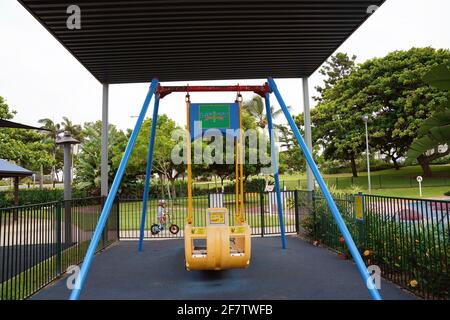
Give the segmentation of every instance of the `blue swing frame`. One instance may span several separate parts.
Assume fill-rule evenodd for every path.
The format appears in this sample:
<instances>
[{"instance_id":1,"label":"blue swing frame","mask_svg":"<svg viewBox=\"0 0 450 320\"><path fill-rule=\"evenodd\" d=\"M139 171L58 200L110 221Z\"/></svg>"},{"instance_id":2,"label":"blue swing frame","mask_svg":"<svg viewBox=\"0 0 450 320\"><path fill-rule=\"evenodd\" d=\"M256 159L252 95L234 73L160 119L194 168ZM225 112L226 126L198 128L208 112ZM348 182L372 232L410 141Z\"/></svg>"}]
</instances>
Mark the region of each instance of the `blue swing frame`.
<instances>
[{"instance_id":1,"label":"blue swing frame","mask_svg":"<svg viewBox=\"0 0 450 320\"><path fill-rule=\"evenodd\" d=\"M141 224L138 251L142 252L147 207L148 195L151 175L152 161L160 96L158 92L158 79L152 79L150 86L134 128L115 177L112 184L101 213L99 220L95 229L73 289L70 296L70 300L78 300L83 287L93 259L94 254L107 220L125 170L130 156L141 128L151 100L155 95L155 103L153 111L151 134L149 144L149 152L147 161ZM358 268L360 275L367 287L371 296L375 300L381 300L381 297L361 256L343 219L316 165L311 154L304 141L289 111L284 102L275 82L272 78L268 78L268 85L270 92L265 92L264 94L271 148L272 163L274 171L277 205L280 224L281 238L281 245L282 249L286 249L286 242L279 180L278 167L276 160L276 150L274 140L273 124L270 107L270 93L274 94L289 124L311 170L327 202L329 208L345 240L345 242Z\"/></svg>"}]
</instances>

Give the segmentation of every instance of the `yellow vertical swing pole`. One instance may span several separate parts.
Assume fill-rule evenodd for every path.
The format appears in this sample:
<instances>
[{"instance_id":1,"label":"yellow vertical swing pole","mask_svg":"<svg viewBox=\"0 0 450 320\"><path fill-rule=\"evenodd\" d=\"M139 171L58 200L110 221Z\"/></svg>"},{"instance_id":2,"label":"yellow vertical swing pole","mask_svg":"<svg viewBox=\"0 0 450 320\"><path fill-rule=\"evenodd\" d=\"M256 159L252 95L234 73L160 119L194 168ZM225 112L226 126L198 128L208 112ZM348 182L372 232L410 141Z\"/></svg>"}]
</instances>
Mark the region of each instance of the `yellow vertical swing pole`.
<instances>
[{"instance_id":1,"label":"yellow vertical swing pole","mask_svg":"<svg viewBox=\"0 0 450 320\"><path fill-rule=\"evenodd\" d=\"M238 150L238 140L236 137L235 142L235 214L234 225L239 219L240 214L239 203L239 185L238 181L239 175L239 168L238 161L239 157Z\"/></svg>"},{"instance_id":2,"label":"yellow vertical swing pole","mask_svg":"<svg viewBox=\"0 0 450 320\"><path fill-rule=\"evenodd\" d=\"M191 148L190 125L190 98L188 93L186 96L186 108L187 130L186 134L187 138L187 152L186 150L187 158L187 167L188 189L188 213L187 222L188 224L192 224L193 217L192 210L193 212L192 203L192 179L191 156Z\"/></svg>"},{"instance_id":3,"label":"yellow vertical swing pole","mask_svg":"<svg viewBox=\"0 0 450 320\"><path fill-rule=\"evenodd\" d=\"M240 221L243 222L245 221L244 210L244 183L243 179L244 167L244 155L243 151L244 151L243 147L244 145L242 127L242 107L243 109L242 100L242 96L240 96L239 100L238 98L239 104L239 135L240 133L239 141L240 139L239 147L239 151L240 157L239 155L240 165L240 176L239 180L240 184L240 213L241 217Z\"/></svg>"}]
</instances>

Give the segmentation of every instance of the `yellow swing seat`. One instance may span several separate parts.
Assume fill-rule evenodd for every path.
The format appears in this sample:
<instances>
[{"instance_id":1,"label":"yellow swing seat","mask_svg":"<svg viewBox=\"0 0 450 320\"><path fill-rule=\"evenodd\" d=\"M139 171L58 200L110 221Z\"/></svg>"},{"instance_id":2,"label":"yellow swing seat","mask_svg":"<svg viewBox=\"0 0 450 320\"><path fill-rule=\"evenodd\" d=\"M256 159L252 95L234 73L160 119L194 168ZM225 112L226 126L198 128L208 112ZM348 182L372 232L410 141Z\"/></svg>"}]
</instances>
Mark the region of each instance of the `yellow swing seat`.
<instances>
[{"instance_id":1,"label":"yellow swing seat","mask_svg":"<svg viewBox=\"0 0 450 320\"><path fill-rule=\"evenodd\" d=\"M206 227L193 227L192 224L186 224L185 229L185 266L187 270L221 270L235 268L246 268L250 265L251 242L251 233L249 225L245 222L235 226L228 226L228 210L225 208L209 208L207 212L207 220L208 222Z\"/></svg>"},{"instance_id":2,"label":"yellow swing seat","mask_svg":"<svg viewBox=\"0 0 450 320\"><path fill-rule=\"evenodd\" d=\"M205 227L193 227L192 187L191 146L191 138L187 139L187 167L188 189L188 213L187 222L184 230L185 246L185 266L186 270L220 270L234 268L247 268L250 263L251 241L251 233L249 225L245 223L244 204L244 192L243 175L244 169L243 165L244 161L239 159L244 159L243 141L242 124L242 96L238 93L237 101L239 102L239 139L235 138L235 173L236 177L235 216L235 226L230 226L228 222L228 208L209 208L207 211L207 223ZM187 134L190 138L190 97L188 93L186 96Z\"/></svg>"}]
</instances>

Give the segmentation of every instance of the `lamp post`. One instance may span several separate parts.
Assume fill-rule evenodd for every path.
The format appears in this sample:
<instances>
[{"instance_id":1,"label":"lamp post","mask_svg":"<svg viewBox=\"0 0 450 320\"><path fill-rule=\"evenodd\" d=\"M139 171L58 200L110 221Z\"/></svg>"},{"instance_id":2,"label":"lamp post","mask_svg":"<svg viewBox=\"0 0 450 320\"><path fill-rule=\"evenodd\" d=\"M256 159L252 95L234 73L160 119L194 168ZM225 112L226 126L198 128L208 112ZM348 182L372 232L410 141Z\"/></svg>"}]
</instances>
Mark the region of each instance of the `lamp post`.
<instances>
[{"instance_id":1,"label":"lamp post","mask_svg":"<svg viewBox=\"0 0 450 320\"><path fill-rule=\"evenodd\" d=\"M365 124L365 128L366 146L367 164L368 183L368 193L371 193L371 186L370 167L370 156L369 152L368 133L368 119L369 119L368 115L364 115L362 118Z\"/></svg>"},{"instance_id":2,"label":"lamp post","mask_svg":"<svg viewBox=\"0 0 450 320\"><path fill-rule=\"evenodd\" d=\"M72 181L72 145L79 144L80 142L71 136L70 132L65 131L63 137L57 139L56 144L62 146L64 150L64 165L63 169L64 183L64 210L65 214L64 221L64 228L65 242L70 245L72 242L71 209L71 205L70 201L72 198L72 189L71 185Z\"/></svg>"}]
</instances>

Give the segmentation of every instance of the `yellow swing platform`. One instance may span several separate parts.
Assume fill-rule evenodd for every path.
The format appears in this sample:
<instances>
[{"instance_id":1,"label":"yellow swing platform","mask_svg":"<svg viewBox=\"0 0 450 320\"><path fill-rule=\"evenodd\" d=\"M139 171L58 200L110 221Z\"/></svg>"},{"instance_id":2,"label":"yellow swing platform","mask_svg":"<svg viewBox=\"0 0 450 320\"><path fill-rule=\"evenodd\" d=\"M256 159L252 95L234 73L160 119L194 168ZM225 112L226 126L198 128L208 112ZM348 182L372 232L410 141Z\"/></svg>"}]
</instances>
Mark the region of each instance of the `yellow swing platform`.
<instances>
[{"instance_id":1,"label":"yellow swing platform","mask_svg":"<svg viewBox=\"0 0 450 320\"><path fill-rule=\"evenodd\" d=\"M244 157L242 145L242 130L239 130L239 139L235 139L235 168L236 179L234 224L230 226L229 217L229 212L227 208L211 208L207 209L207 217L205 226L198 227L193 225L192 188L191 147L191 139L187 138L187 152L188 162L187 166L188 186L188 211L187 222L184 229L185 253L185 270L221 270L235 268L246 268L250 265L251 245L251 231L249 225L245 222L244 205L243 174L243 161L239 161ZM186 97L187 121L187 132L190 133L190 100L189 93ZM238 93L239 113L239 128L242 129L242 96Z\"/></svg>"}]
</instances>

